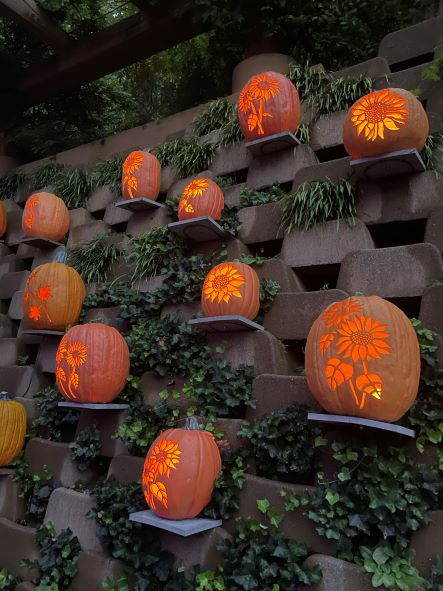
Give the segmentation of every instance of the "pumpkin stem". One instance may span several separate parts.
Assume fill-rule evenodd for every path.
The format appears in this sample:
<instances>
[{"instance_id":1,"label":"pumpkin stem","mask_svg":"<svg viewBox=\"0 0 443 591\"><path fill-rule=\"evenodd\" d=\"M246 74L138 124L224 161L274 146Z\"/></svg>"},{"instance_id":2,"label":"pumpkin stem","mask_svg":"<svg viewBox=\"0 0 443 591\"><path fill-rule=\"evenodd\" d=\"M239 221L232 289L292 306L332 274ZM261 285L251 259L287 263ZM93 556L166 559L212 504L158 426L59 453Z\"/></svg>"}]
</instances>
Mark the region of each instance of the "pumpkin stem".
<instances>
[{"instance_id":1,"label":"pumpkin stem","mask_svg":"<svg viewBox=\"0 0 443 591\"><path fill-rule=\"evenodd\" d=\"M189 430L200 430L199 422L198 421L197 417L193 416L186 418L184 429Z\"/></svg>"},{"instance_id":2,"label":"pumpkin stem","mask_svg":"<svg viewBox=\"0 0 443 591\"><path fill-rule=\"evenodd\" d=\"M56 262L62 263L66 263L68 255L66 251L67 250L62 250L55 254L53 261Z\"/></svg>"},{"instance_id":3,"label":"pumpkin stem","mask_svg":"<svg viewBox=\"0 0 443 591\"><path fill-rule=\"evenodd\" d=\"M8 392L4 391L0 391L0 401L9 401L12 399L9 396Z\"/></svg>"}]
</instances>

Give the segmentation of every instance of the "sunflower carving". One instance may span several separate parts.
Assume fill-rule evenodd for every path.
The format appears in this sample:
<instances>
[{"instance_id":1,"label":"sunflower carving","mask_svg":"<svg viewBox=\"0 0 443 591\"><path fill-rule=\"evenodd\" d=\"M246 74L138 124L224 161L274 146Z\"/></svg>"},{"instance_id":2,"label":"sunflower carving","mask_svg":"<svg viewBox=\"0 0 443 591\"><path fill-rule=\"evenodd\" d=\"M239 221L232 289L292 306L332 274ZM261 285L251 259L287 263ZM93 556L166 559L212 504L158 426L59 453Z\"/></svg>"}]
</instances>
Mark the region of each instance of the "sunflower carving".
<instances>
[{"instance_id":1,"label":"sunflower carving","mask_svg":"<svg viewBox=\"0 0 443 591\"><path fill-rule=\"evenodd\" d=\"M257 133L264 136L263 120L267 117L272 117L272 114L265 110L265 103L276 96L280 91L280 85L277 79L267 74L261 74L254 76L242 90L239 96L238 105L239 110L244 113L249 113L247 122L249 131L254 131L257 127Z\"/></svg>"},{"instance_id":2,"label":"sunflower carving","mask_svg":"<svg viewBox=\"0 0 443 591\"><path fill-rule=\"evenodd\" d=\"M65 334L60 344L56 356L56 376L59 387L66 398L75 400L77 397L75 390L77 390L79 385L79 377L77 369L86 362L88 355L88 348L86 344L79 342L69 342Z\"/></svg>"},{"instance_id":3,"label":"sunflower carving","mask_svg":"<svg viewBox=\"0 0 443 591\"><path fill-rule=\"evenodd\" d=\"M391 131L398 131L401 125L405 124L409 111L405 107L406 99L389 89L385 89L380 91L370 93L362 98L352 107L351 116L352 123L357 129L357 135L363 134L367 141L374 141L379 138L384 139L385 128Z\"/></svg>"},{"instance_id":4,"label":"sunflower carving","mask_svg":"<svg viewBox=\"0 0 443 591\"><path fill-rule=\"evenodd\" d=\"M145 495L146 500L152 509L156 509L157 503L161 503L166 509L168 506L168 497L166 485L162 482L158 480L159 475L169 479L172 470L175 469L180 460L181 451L177 442L170 440L162 439L158 444L154 445L145 464L143 475L143 479Z\"/></svg>"}]
</instances>

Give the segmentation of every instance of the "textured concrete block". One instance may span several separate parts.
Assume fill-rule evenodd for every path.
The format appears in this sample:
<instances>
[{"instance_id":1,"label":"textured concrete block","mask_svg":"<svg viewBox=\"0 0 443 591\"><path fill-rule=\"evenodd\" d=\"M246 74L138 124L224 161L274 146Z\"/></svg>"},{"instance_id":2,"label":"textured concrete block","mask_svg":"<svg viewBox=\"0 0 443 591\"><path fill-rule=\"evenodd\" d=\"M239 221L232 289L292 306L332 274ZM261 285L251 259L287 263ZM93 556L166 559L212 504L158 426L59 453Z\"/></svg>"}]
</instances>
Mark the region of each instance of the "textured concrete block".
<instances>
[{"instance_id":1,"label":"textured concrete block","mask_svg":"<svg viewBox=\"0 0 443 591\"><path fill-rule=\"evenodd\" d=\"M381 57L376 57L352 66L347 67L332 73L332 77L337 78L356 77L363 75L373 77L380 77L388 74L391 71L385 58Z\"/></svg>"},{"instance_id":2,"label":"textured concrete block","mask_svg":"<svg viewBox=\"0 0 443 591\"><path fill-rule=\"evenodd\" d=\"M69 210L70 222L70 230L78 226L86 225L90 223L95 221L95 219L91 214L86 208L81 207L75 209Z\"/></svg>"},{"instance_id":3,"label":"textured concrete block","mask_svg":"<svg viewBox=\"0 0 443 591\"><path fill-rule=\"evenodd\" d=\"M8 312L9 319L21 321L24 315L23 306L23 290L18 291L14 292L9 305Z\"/></svg>"},{"instance_id":4,"label":"textured concrete block","mask_svg":"<svg viewBox=\"0 0 443 591\"><path fill-rule=\"evenodd\" d=\"M284 340L301 340L306 339L313 323L324 309L332 303L348 298L348 294L346 292L336 289L331 290L323 290L311 292L289 293L278 293L269 312L265 315L263 323L264 327L278 338Z\"/></svg>"},{"instance_id":5,"label":"textured concrete block","mask_svg":"<svg viewBox=\"0 0 443 591\"><path fill-rule=\"evenodd\" d=\"M358 184L357 216L366 224L376 224L397 221L404 221L428 217L434 209L443 204L443 178L434 171L427 171L421 174L407 175L403 177L387 178L369 182L363 182ZM435 243L432 239L428 241Z\"/></svg>"},{"instance_id":6,"label":"textured concrete block","mask_svg":"<svg viewBox=\"0 0 443 591\"><path fill-rule=\"evenodd\" d=\"M258 206L253 206L241 209L237 215L242 225L239 232L239 239L246 244L261 243L283 238L284 232L281 223L281 217L283 206L283 200L277 202Z\"/></svg>"},{"instance_id":7,"label":"textured concrete block","mask_svg":"<svg viewBox=\"0 0 443 591\"><path fill-rule=\"evenodd\" d=\"M309 144L314 151L341 145L343 144L343 124L347 114L347 109L326 115L321 116L312 124L311 136Z\"/></svg>"},{"instance_id":8,"label":"textured concrete block","mask_svg":"<svg viewBox=\"0 0 443 591\"><path fill-rule=\"evenodd\" d=\"M121 306L113 306L108 308L95 308L88 311L85 317L85 322L99 322L106 325L111 326L115 328L121 332L125 331L128 327L128 323L123 319L119 317L121 310Z\"/></svg>"},{"instance_id":9,"label":"textured concrete block","mask_svg":"<svg viewBox=\"0 0 443 591\"><path fill-rule=\"evenodd\" d=\"M5 569L26 581L35 579L38 573L35 569L30 569L20 565L23 559L35 560L39 558L39 551L35 539L36 529L16 524L3 516L0 520L0 567Z\"/></svg>"},{"instance_id":10,"label":"textured concrete block","mask_svg":"<svg viewBox=\"0 0 443 591\"><path fill-rule=\"evenodd\" d=\"M374 86L377 91L383 88L404 88L411 91L416 88L420 88L420 100L426 100L429 92L431 90L433 83L424 79L422 75L423 70L431 64L427 62L394 72L391 73L387 76L379 79L375 82Z\"/></svg>"},{"instance_id":11,"label":"textured concrete block","mask_svg":"<svg viewBox=\"0 0 443 591\"><path fill-rule=\"evenodd\" d=\"M414 550L416 554L413 563L423 576L428 577L430 574L432 566L438 555L443 555L443 538L441 534L443 525L443 511L432 511L428 513L431 519L431 523L417 530L411 537L410 547Z\"/></svg>"},{"instance_id":12,"label":"textured concrete block","mask_svg":"<svg viewBox=\"0 0 443 591\"><path fill-rule=\"evenodd\" d=\"M383 297L409 297L420 296L431 283L440 277L442 264L441 256L436 247L430 244L417 244L413 245L359 251L346 256L342 263L336 288L352 293L357 291Z\"/></svg>"},{"instance_id":13,"label":"textured concrete block","mask_svg":"<svg viewBox=\"0 0 443 591\"><path fill-rule=\"evenodd\" d=\"M76 227L71 229L68 240L67 245L67 249L72 249L84 245L97 236L97 235L107 231L110 227L101 220L97 220L88 224Z\"/></svg>"},{"instance_id":14,"label":"textured concrete block","mask_svg":"<svg viewBox=\"0 0 443 591\"><path fill-rule=\"evenodd\" d=\"M122 484L127 484L141 480L145 458L126 455L113 456L109 468L107 478L113 476Z\"/></svg>"},{"instance_id":15,"label":"textured concrete block","mask_svg":"<svg viewBox=\"0 0 443 591\"><path fill-rule=\"evenodd\" d=\"M2 256L0 258L0 281L2 281L3 276L9 273L16 271L20 271L24 269L24 264L22 260L18 258L13 254Z\"/></svg>"},{"instance_id":16,"label":"textured concrete block","mask_svg":"<svg viewBox=\"0 0 443 591\"><path fill-rule=\"evenodd\" d=\"M166 208L158 208L158 209L134 213L129 220L126 230L128 235L139 236L152 229L166 225L172 221L172 217Z\"/></svg>"},{"instance_id":17,"label":"textured concrete block","mask_svg":"<svg viewBox=\"0 0 443 591\"><path fill-rule=\"evenodd\" d=\"M86 515L95 505L94 499L86 493L79 492L65 488L57 488L52 492L50 496L44 521L53 523L57 532L69 528L78 539L81 547L83 551L87 551L103 553L104 549L102 544L96 534L96 524L94 519L86 519Z\"/></svg>"},{"instance_id":18,"label":"textured concrete block","mask_svg":"<svg viewBox=\"0 0 443 591\"><path fill-rule=\"evenodd\" d=\"M152 371L148 371L142 375L139 388L143 395L144 402L150 405L155 405L163 401L159 397L160 392L166 390L171 393L166 402L169 406L178 408L184 412L194 403L181 395L179 398L172 398L172 391L181 392L186 379L181 376L176 376L172 378L165 376L160 376L156 373Z\"/></svg>"},{"instance_id":19,"label":"textured concrete block","mask_svg":"<svg viewBox=\"0 0 443 591\"><path fill-rule=\"evenodd\" d=\"M131 211L115 206L115 202L111 202L106 208L103 221L110 226L113 226L127 223L133 214Z\"/></svg>"},{"instance_id":20,"label":"textured concrete block","mask_svg":"<svg viewBox=\"0 0 443 591\"><path fill-rule=\"evenodd\" d=\"M435 245L442 254L443 252L443 234L442 230L443 226L443 205L431 212L428 218L425 231L424 241Z\"/></svg>"},{"instance_id":21,"label":"textured concrete block","mask_svg":"<svg viewBox=\"0 0 443 591\"><path fill-rule=\"evenodd\" d=\"M94 475L91 470L79 471L76 464L72 459L69 444L51 441L39 438L31 438L28 443L25 450L25 454L29 462L30 470L32 474L44 475L44 465L46 465L53 475L53 481L67 487L73 487L78 483L86 484L92 481Z\"/></svg>"},{"instance_id":22,"label":"textured concrete block","mask_svg":"<svg viewBox=\"0 0 443 591\"><path fill-rule=\"evenodd\" d=\"M10 246L14 246L19 244L23 240L24 236L22 229L22 209L19 207L17 211L15 208L11 212L8 208L7 202L5 202L6 209L8 218L8 225L6 233L4 237L5 243Z\"/></svg>"},{"instance_id":23,"label":"textured concrete block","mask_svg":"<svg viewBox=\"0 0 443 591\"><path fill-rule=\"evenodd\" d=\"M235 368L242 364L253 366L256 375L267 373L287 374L289 370L289 362L287 354L282 344L271 334L265 331L255 331L257 332L213 334L208 335L208 341L215 351L216 347L222 345L226 348L223 353L217 354L230 362Z\"/></svg>"},{"instance_id":24,"label":"textured concrete block","mask_svg":"<svg viewBox=\"0 0 443 591\"><path fill-rule=\"evenodd\" d=\"M72 582L73 591L103 591L103 587L102 583L105 579L109 579L116 585L119 576L123 570L128 570L123 563L95 552L86 552L82 551L79 555L78 566L78 570Z\"/></svg>"},{"instance_id":25,"label":"textured concrete block","mask_svg":"<svg viewBox=\"0 0 443 591\"><path fill-rule=\"evenodd\" d=\"M86 204L86 208L90 213L95 214L102 212L107 208L107 206L117 199L119 196L110 186L104 185L105 186L98 187L89 197Z\"/></svg>"},{"instance_id":26,"label":"textured concrete block","mask_svg":"<svg viewBox=\"0 0 443 591\"><path fill-rule=\"evenodd\" d=\"M292 268L279 258L275 258L267 261L260 265L252 265L261 280L265 278L276 281L280 286L280 292L291 292L302 291L302 287L299 280L293 271Z\"/></svg>"},{"instance_id":27,"label":"textured concrete block","mask_svg":"<svg viewBox=\"0 0 443 591\"><path fill-rule=\"evenodd\" d=\"M280 493L283 489L289 497L292 493L302 494L316 490L311 486L296 485L284 483L246 474L245 483L239 494L240 509L239 514L243 516L250 516L260 520L262 516L257 507L256 501L260 499L267 499L273 508L285 515L278 529L286 536L303 543L312 551L330 554L334 553L334 544L317 534L315 530L315 524L306 517L307 508L289 512L285 514L284 507L285 500Z\"/></svg>"},{"instance_id":28,"label":"textured concrete block","mask_svg":"<svg viewBox=\"0 0 443 591\"><path fill-rule=\"evenodd\" d=\"M433 54L436 46L441 39L443 27L443 17L435 17L412 26L390 33L383 38L380 44L378 54L380 57L384 57L390 66L427 54Z\"/></svg>"},{"instance_id":29,"label":"textured concrete block","mask_svg":"<svg viewBox=\"0 0 443 591\"><path fill-rule=\"evenodd\" d=\"M20 259L26 260L34 258L40 251L41 253L40 249L25 243L22 243L18 245L18 246L16 254L17 258Z\"/></svg>"},{"instance_id":30,"label":"textured concrete block","mask_svg":"<svg viewBox=\"0 0 443 591\"><path fill-rule=\"evenodd\" d=\"M304 168L317 163L318 161L314 153L310 147L306 145L299 145L294 149L290 149L275 153L254 158L249 168L247 179L247 184L255 189L260 189L271 186L275 184L282 184L293 180L297 172Z\"/></svg>"},{"instance_id":31,"label":"textured concrete block","mask_svg":"<svg viewBox=\"0 0 443 591\"><path fill-rule=\"evenodd\" d=\"M304 404L314 409L319 408L307 385L305 376L286 376L270 374L262 374L254 379L253 386L253 394L256 401L256 408L247 408L246 413L246 420L251 421L255 420L266 414L276 410L285 408L291 404Z\"/></svg>"},{"instance_id":32,"label":"textured concrete block","mask_svg":"<svg viewBox=\"0 0 443 591\"><path fill-rule=\"evenodd\" d=\"M178 175L174 167L168 166L161 168L161 176L160 193L166 193L169 189L178 179Z\"/></svg>"},{"instance_id":33,"label":"textured concrete block","mask_svg":"<svg viewBox=\"0 0 443 591\"><path fill-rule=\"evenodd\" d=\"M13 399L25 407L27 420L27 431L28 433L33 422L41 413L36 400L32 398L26 398L17 396Z\"/></svg>"},{"instance_id":34,"label":"textured concrete block","mask_svg":"<svg viewBox=\"0 0 443 591\"><path fill-rule=\"evenodd\" d=\"M114 439L112 437L118 428L123 422L126 415L125 410L111 412L107 412L90 410L86 411L80 413L79 421L77 427L75 439L82 430L88 427L94 426L100 431L101 446L100 455L106 457L112 457L128 453L127 448L120 439Z\"/></svg>"},{"instance_id":35,"label":"textured concrete block","mask_svg":"<svg viewBox=\"0 0 443 591\"><path fill-rule=\"evenodd\" d=\"M65 252L65 246L59 246L59 247L43 249L38 249L35 257L33 258L32 263L31 270L35 269L37 266L51 262L53 262L57 254Z\"/></svg>"},{"instance_id":36,"label":"textured concrete block","mask_svg":"<svg viewBox=\"0 0 443 591\"><path fill-rule=\"evenodd\" d=\"M201 305L199 300L194 302L187 302L179 304L168 304L163 307L161 311L161 316L162 318L166 316L177 315L177 316L181 322L186 322L201 313Z\"/></svg>"},{"instance_id":37,"label":"textured concrete block","mask_svg":"<svg viewBox=\"0 0 443 591\"><path fill-rule=\"evenodd\" d=\"M15 329L10 317L8 315L4 314L0 314L0 338L2 338L11 337L15 335Z\"/></svg>"},{"instance_id":38,"label":"textured concrete block","mask_svg":"<svg viewBox=\"0 0 443 591\"><path fill-rule=\"evenodd\" d=\"M40 344L35 362L35 367L44 373L48 373L55 374L55 363L56 353L61 340L61 338L47 337L43 337L43 338Z\"/></svg>"},{"instance_id":39,"label":"textured concrete block","mask_svg":"<svg viewBox=\"0 0 443 591\"><path fill-rule=\"evenodd\" d=\"M0 338L0 367L5 367L17 364L17 357L24 354L25 349L22 343L18 339L14 338Z\"/></svg>"},{"instance_id":40,"label":"textured concrete block","mask_svg":"<svg viewBox=\"0 0 443 591\"><path fill-rule=\"evenodd\" d=\"M241 191L248 185L245 183L240 183L224 189L224 193L225 203L228 206L235 206L239 207L241 200Z\"/></svg>"},{"instance_id":41,"label":"textured concrete block","mask_svg":"<svg viewBox=\"0 0 443 591\"><path fill-rule=\"evenodd\" d=\"M318 567L322 574L321 582L309 586L309 591L336 591L340 589L352 591L372 591L374 588L371 583L371 575L367 573L361 568L354 564L333 557L320 554L315 554L308 557L302 565L307 568L313 568ZM386 591L386 587L382 586L378 589Z\"/></svg>"},{"instance_id":42,"label":"textured concrete block","mask_svg":"<svg viewBox=\"0 0 443 591\"><path fill-rule=\"evenodd\" d=\"M443 283L438 283L427 288L424 292L421 302L419 318L423 323L425 327L438 333L443 336Z\"/></svg>"},{"instance_id":43,"label":"textured concrete block","mask_svg":"<svg viewBox=\"0 0 443 591\"><path fill-rule=\"evenodd\" d=\"M141 292L145 292L145 293L154 291L159 288L164 284L165 280L164 276L155 276L138 280L135 282L134 287L137 290Z\"/></svg>"},{"instance_id":44,"label":"textured concrete block","mask_svg":"<svg viewBox=\"0 0 443 591\"><path fill-rule=\"evenodd\" d=\"M211 166L211 170L215 177L228 174L249 168L253 160L251 153L246 149L244 140L236 144L226 147L219 148L216 153Z\"/></svg>"},{"instance_id":45,"label":"textured concrete block","mask_svg":"<svg viewBox=\"0 0 443 591\"><path fill-rule=\"evenodd\" d=\"M32 398L40 389L49 385L49 380L31 366L11 366L7 367L0 367L0 389L8 392L13 397L19 396L20 397Z\"/></svg>"},{"instance_id":46,"label":"textured concrete block","mask_svg":"<svg viewBox=\"0 0 443 591\"><path fill-rule=\"evenodd\" d=\"M285 235L282 246L281 257L290 267L305 267L341 263L347 254L354 251L374 248L374 243L366 226L359 220L355 218L355 224L347 220L331 221L316 225L308 231L295 229Z\"/></svg>"},{"instance_id":47,"label":"textured concrete block","mask_svg":"<svg viewBox=\"0 0 443 591\"><path fill-rule=\"evenodd\" d=\"M161 539L162 548L174 554L176 558L175 565L177 568L181 567L188 568L198 564L201 570L214 569L222 560L222 554L216 549L219 542L230 536L221 526L217 528L195 535L190 538L183 538L169 532L161 532Z\"/></svg>"},{"instance_id":48,"label":"textured concrete block","mask_svg":"<svg viewBox=\"0 0 443 591\"><path fill-rule=\"evenodd\" d=\"M0 517L6 517L12 521L17 521L23 519L25 515L24 501L18 496L20 491L19 488L18 483L12 480L11 476L2 476L0 479Z\"/></svg>"},{"instance_id":49,"label":"textured concrete block","mask_svg":"<svg viewBox=\"0 0 443 591\"><path fill-rule=\"evenodd\" d=\"M11 272L3 275L2 280L0 282L0 299L11 299L16 291L25 289L24 288L30 272L25 270L23 271Z\"/></svg>"},{"instance_id":50,"label":"textured concrete block","mask_svg":"<svg viewBox=\"0 0 443 591\"><path fill-rule=\"evenodd\" d=\"M246 420L240 419L223 418L215 420L215 425L217 429L221 429L224 433L222 439L227 442L227 443L231 449L236 449L236 448L249 446L249 439L238 437L238 433L241 428L246 424Z\"/></svg>"},{"instance_id":51,"label":"textured concrete block","mask_svg":"<svg viewBox=\"0 0 443 591\"><path fill-rule=\"evenodd\" d=\"M351 175L350 162L350 157L344 158L307 166L298 171L294 177L293 182L292 190L296 190L300 186L305 183L315 180L325 180L327 179L336 182L349 179Z\"/></svg>"}]
</instances>

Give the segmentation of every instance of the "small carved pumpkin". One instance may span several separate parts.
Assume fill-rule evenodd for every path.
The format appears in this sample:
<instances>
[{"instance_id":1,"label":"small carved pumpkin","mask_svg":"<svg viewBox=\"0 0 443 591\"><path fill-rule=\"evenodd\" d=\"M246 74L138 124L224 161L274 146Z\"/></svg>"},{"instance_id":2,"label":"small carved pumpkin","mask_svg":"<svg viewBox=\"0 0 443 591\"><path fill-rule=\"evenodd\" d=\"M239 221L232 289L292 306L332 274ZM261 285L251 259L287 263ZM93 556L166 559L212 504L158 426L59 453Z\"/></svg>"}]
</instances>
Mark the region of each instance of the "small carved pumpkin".
<instances>
[{"instance_id":1,"label":"small carved pumpkin","mask_svg":"<svg viewBox=\"0 0 443 591\"><path fill-rule=\"evenodd\" d=\"M36 267L29 276L25 288L23 299L24 318L31 328L47 330L64 330L67 326L78 322L86 292L86 288L82 279L75 269L63 263L57 262L51 262Z\"/></svg>"},{"instance_id":2,"label":"small carved pumpkin","mask_svg":"<svg viewBox=\"0 0 443 591\"><path fill-rule=\"evenodd\" d=\"M6 209L4 203L0 199L0 237L1 239L4 235L7 229L7 214Z\"/></svg>"},{"instance_id":3,"label":"small carved pumpkin","mask_svg":"<svg viewBox=\"0 0 443 591\"><path fill-rule=\"evenodd\" d=\"M360 297L354 296L329 306L314 322L308 336L305 354L305 367L308 386L320 405L330 413L354 416L389 422L397 421L410 409L417 395L420 373L420 356L418 339L410 321L397 306L377 296Z\"/></svg>"},{"instance_id":4,"label":"small carved pumpkin","mask_svg":"<svg viewBox=\"0 0 443 591\"><path fill-rule=\"evenodd\" d=\"M125 386L130 364L128 347L126 341L116 329L107 325L99 323L90 323L73 327L66 333L61 341L56 354L56 379L58 388L65 398L72 402L85 403L109 403L118 396Z\"/></svg>"},{"instance_id":5,"label":"small carved pumpkin","mask_svg":"<svg viewBox=\"0 0 443 591\"><path fill-rule=\"evenodd\" d=\"M182 193L178 208L178 218L180 221L194 218L201 216L209 216L216 220L220 220L224 206L224 198L223 191L212 179L198 178L191 181L185 188Z\"/></svg>"},{"instance_id":6,"label":"small carved pumpkin","mask_svg":"<svg viewBox=\"0 0 443 591\"><path fill-rule=\"evenodd\" d=\"M161 167L157 158L152 154L140 150L132 152L128 155L123 165L122 184L123 199L146 198L156 201L160 190L161 172Z\"/></svg>"},{"instance_id":7,"label":"small carved pumpkin","mask_svg":"<svg viewBox=\"0 0 443 591\"><path fill-rule=\"evenodd\" d=\"M27 419L25 407L17 401L10 400L6 392L0 392L0 467L9 465L19 454L23 449L26 431L26 423Z\"/></svg>"},{"instance_id":8,"label":"small carved pumpkin","mask_svg":"<svg viewBox=\"0 0 443 591\"><path fill-rule=\"evenodd\" d=\"M22 217L22 226L23 232L26 237L42 237L56 241L60 240L64 238L69 229L70 223L69 212L63 200L55 195L45 192L40 192L30 196L26 202Z\"/></svg>"},{"instance_id":9,"label":"small carved pumpkin","mask_svg":"<svg viewBox=\"0 0 443 591\"><path fill-rule=\"evenodd\" d=\"M299 126L301 115L301 108L299 96L297 90L291 81L285 75L268 71L250 78L240 93L238 101L238 119L243 134L248 141L259 139L284 131L295 132Z\"/></svg>"},{"instance_id":10,"label":"small carved pumpkin","mask_svg":"<svg viewBox=\"0 0 443 591\"><path fill-rule=\"evenodd\" d=\"M220 452L212 434L206 431L199 430L197 421L194 417L188 419L184 429L171 429L164 432L154 441L149 450L145 461L142 479L143 490L147 502L153 511L162 518L177 520L194 518L207 506L211 499L215 481L221 472L221 461Z\"/></svg>"},{"instance_id":11,"label":"small carved pumpkin","mask_svg":"<svg viewBox=\"0 0 443 591\"><path fill-rule=\"evenodd\" d=\"M429 132L429 123L427 115L421 103L408 91L398 88L388 88L369 93L354 103L350 109L344 122L343 133L343 140L346 151L354 159L377 156L395 151L414 148L418 151L422 150Z\"/></svg>"},{"instance_id":12,"label":"small carved pumpkin","mask_svg":"<svg viewBox=\"0 0 443 591\"><path fill-rule=\"evenodd\" d=\"M257 273L249 265L239 262L224 262L214 267L208 274L205 279L202 291L201 304L203 312L206 317L213 316L240 315L252 320L257 316L260 305L260 282Z\"/></svg>"}]
</instances>

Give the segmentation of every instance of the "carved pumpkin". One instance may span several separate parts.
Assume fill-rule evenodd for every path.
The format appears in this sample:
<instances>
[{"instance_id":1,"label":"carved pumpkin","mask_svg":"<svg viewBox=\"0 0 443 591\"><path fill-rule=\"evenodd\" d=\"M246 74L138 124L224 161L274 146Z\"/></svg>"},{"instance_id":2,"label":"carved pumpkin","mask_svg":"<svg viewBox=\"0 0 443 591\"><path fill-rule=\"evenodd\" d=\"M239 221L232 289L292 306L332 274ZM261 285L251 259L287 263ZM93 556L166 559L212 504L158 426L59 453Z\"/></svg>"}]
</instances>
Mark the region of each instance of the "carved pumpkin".
<instances>
[{"instance_id":1,"label":"carved pumpkin","mask_svg":"<svg viewBox=\"0 0 443 591\"><path fill-rule=\"evenodd\" d=\"M427 115L421 103L409 92L403 89L395 88L390 88L368 93L352 105L344 122L343 133L344 146L350 156L355 159L376 156L399 150L415 148L419 152L423 147L429 132L429 123Z\"/></svg>"},{"instance_id":2,"label":"carved pumpkin","mask_svg":"<svg viewBox=\"0 0 443 591\"><path fill-rule=\"evenodd\" d=\"M160 190L161 167L157 158L152 154L140 150L130 153L123 164L122 185L123 199L146 198L156 201Z\"/></svg>"},{"instance_id":3,"label":"carved pumpkin","mask_svg":"<svg viewBox=\"0 0 443 591\"><path fill-rule=\"evenodd\" d=\"M377 296L361 297L354 296L329 306L314 322L308 336L305 354L305 367L308 386L320 405L330 413L354 416L390 422L396 421L404 415L412 405L417 395L420 373L420 356L418 340L410 321L402 311L393 304Z\"/></svg>"},{"instance_id":4,"label":"carved pumpkin","mask_svg":"<svg viewBox=\"0 0 443 591\"><path fill-rule=\"evenodd\" d=\"M56 379L59 390L68 401L83 403L109 403L118 396L125 386L130 364L128 347L123 337L115 328L99 323L90 323L73 327L66 333L61 341L56 354Z\"/></svg>"},{"instance_id":5,"label":"carved pumpkin","mask_svg":"<svg viewBox=\"0 0 443 591\"><path fill-rule=\"evenodd\" d=\"M45 192L40 192L30 196L26 202L22 218L22 226L23 232L26 237L43 237L48 239L57 241L64 238L69 229L70 223L69 212L63 200L55 195Z\"/></svg>"},{"instance_id":6,"label":"carved pumpkin","mask_svg":"<svg viewBox=\"0 0 443 591\"><path fill-rule=\"evenodd\" d=\"M64 330L68 325L77 323L79 318L86 293L86 289L82 279L75 269L63 263L51 262L36 267L28 277L23 297L24 318L31 328L47 330Z\"/></svg>"},{"instance_id":7,"label":"carved pumpkin","mask_svg":"<svg viewBox=\"0 0 443 591\"><path fill-rule=\"evenodd\" d=\"M0 467L9 465L19 454L23 449L26 431L26 423L27 419L25 407L17 401L10 400L6 392L0 392Z\"/></svg>"},{"instance_id":8,"label":"carved pumpkin","mask_svg":"<svg viewBox=\"0 0 443 591\"><path fill-rule=\"evenodd\" d=\"M7 214L6 209L3 202L0 199L0 238L2 238L5 233L7 229Z\"/></svg>"},{"instance_id":9,"label":"carved pumpkin","mask_svg":"<svg viewBox=\"0 0 443 591\"><path fill-rule=\"evenodd\" d=\"M284 131L295 132L299 126L301 115L300 99L296 88L286 76L275 72L268 71L250 78L240 93L238 101L238 119L243 134L248 141L259 139Z\"/></svg>"},{"instance_id":10,"label":"carved pumpkin","mask_svg":"<svg viewBox=\"0 0 443 591\"><path fill-rule=\"evenodd\" d=\"M211 499L215 481L221 470L221 459L219 449L211 433L199 430L197 421L194 417L188 419L184 429L171 429L164 432L154 441L149 450L145 461L142 479L142 485L147 503L156 514L163 518L177 520L195 518L207 505Z\"/></svg>"},{"instance_id":11,"label":"carved pumpkin","mask_svg":"<svg viewBox=\"0 0 443 591\"><path fill-rule=\"evenodd\" d=\"M185 220L202 216L209 216L216 220L220 220L224 206L224 195L222 190L214 181L204 178L198 178L191 181L185 188L182 193L178 208L178 220Z\"/></svg>"},{"instance_id":12,"label":"carved pumpkin","mask_svg":"<svg viewBox=\"0 0 443 591\"><path fill-rule=\"evenodd\" d=\"M260 282L257 273L249 265L239 262L224 262L214 267L208 274L205 279L202 291L201 304L203 312L207 317L213 316L240 315L252 320L257 316L260 305Z\"/></svg>"}]
</instances>

